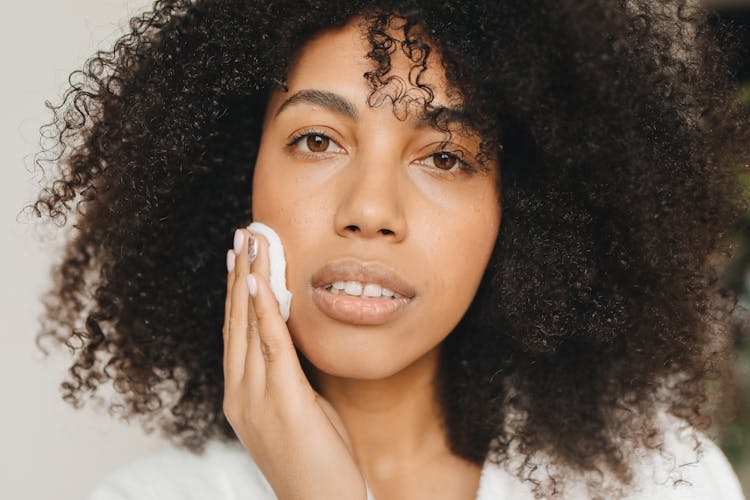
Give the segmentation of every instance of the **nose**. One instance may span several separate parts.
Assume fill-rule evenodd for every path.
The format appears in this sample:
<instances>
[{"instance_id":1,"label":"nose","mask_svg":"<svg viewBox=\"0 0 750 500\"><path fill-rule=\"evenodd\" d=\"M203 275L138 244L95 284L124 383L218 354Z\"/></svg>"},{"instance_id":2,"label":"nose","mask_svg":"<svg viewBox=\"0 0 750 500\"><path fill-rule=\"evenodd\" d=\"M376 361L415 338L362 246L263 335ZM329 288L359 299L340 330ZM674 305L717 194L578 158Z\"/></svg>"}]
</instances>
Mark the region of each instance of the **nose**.
<instances>
[{"instance_id":1,"label":"nose","mask_svg":"<svg viewBox=\"0 0 750 500\"><path fill-rule=\"evenodd\" d=\"M389 160L382 154L367 157L361 156L348 165L345 176L339 188L342 198L335 215L336 232L341 236L349 238L356 237L369 239L376 238L385 238L390 241L395 242L402 240L406 234L406 223L401 192L403 174L397 159Z\"/></svg>"}]
</instances>

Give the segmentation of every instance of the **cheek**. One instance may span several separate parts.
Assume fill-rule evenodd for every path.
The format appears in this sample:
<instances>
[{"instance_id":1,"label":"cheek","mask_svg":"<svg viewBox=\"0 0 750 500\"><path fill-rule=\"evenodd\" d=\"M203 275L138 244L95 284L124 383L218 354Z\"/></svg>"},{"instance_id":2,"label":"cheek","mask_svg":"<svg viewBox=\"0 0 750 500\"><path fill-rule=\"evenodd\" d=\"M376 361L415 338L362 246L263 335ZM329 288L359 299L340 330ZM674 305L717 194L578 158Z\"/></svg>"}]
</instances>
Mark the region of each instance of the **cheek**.
<instances>
[{"instance_id":1,"label":"cheek","mask_svg":"<svg viewBox=\"0 0 750 500\"><path fill-rule=\"evenodd\" d=\"M254 220L271 223L269 218L280 212L286 212L289 187L280 174L279 159L266 154L262 143L253 173L252 190L252 211Z\"/></svg>"},{"instance_id":2,"label":"cheek","mask_svg":"<svg viewBox=\"0 0 750 500\"><path fill-rule=\"evenodd\" d=\"M267 224L277 232L283 244L287 267L286 271L287 287L293 293L291 312L291 318L298 316L299 308L309 290L309 278L311 273L320 264L314 258L331 250L321 248L325 235L331 231L331 215L330 197L323 196L320 190L310 189L303 179L291 177L282 169L284 158L265 158L260 162L260 154L253 177L253 198L252 203L253 219Z\"/></svg>"},{"instance_id":3,"label":"cheek","mask_svg":"<svg viewBox=\"0 0 750 500\"><path fill-rule=\"evenodd\" d=\"M252 199L252 212L254 220L266 223L278 232L286 249L294 247L294 238L298 236L301 228L310 227L322 209L316 201L310 197L310 191L300 179L290 178L283 167L284 158L263 154L263 148L261 148L253 176Z\"/></svg>"},{"instance_id":4,"label":"cheek","mask_svg":"<svg viewBox=\"0 0 750 500\"><path fill-rule=\"evenodd\" d=\"M431 239L431 251L426 252L426 260L431 271L428 288L437 309L455 315L457 309L467 309L473 299L492 253L499 229L500 209L496 204L487 203L480 207L474 207L468 212L471 216L442 221L436 234L442 235Z\"/></svg>"}]
</instances>

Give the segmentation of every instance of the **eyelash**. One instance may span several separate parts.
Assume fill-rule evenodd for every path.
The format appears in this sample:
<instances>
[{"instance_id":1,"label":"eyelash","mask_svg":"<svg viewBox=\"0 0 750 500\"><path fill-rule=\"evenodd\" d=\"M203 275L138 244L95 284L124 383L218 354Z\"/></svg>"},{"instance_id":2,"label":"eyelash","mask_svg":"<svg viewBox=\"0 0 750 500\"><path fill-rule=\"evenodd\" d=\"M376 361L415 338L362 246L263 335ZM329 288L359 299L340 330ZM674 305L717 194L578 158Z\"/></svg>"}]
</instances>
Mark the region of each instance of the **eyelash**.
<instances>
[{"instance_id":1,"label":"eyelash","mask_svg":"<svg viewBox=\"0 0 750 500\"><path fill-rule=\"evenodd\" d=\"M439 153L446 153L456 160L458 164L458 170L446 170L435 167L435 169L446 174L458 174L458 171L475 172L477 171L473 164L463 159L463 155L460 151L442 150L438 150L419 161L421 161ZM310 129L306 129L297 132L290 138L286 145L290 149L297 145L303 139L309 136L318 136L326 138L341 148L336 141L326 134L318 130ZM316 157L321 154L327 153L313 153L301 152L305 157Z\"/></svg>"}]
</instances>

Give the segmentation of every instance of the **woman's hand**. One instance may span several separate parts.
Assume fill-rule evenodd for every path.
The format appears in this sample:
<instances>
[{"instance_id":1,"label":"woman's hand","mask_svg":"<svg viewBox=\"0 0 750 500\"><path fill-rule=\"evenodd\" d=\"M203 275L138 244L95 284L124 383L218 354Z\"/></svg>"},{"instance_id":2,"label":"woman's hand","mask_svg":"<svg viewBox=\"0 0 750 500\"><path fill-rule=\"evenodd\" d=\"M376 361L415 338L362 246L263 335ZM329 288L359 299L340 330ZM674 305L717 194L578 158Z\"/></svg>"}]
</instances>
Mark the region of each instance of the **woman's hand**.
<instances>
[{"instance_id":1,"label":"woman's hand","mask_svg":"<svg viewBox=\"0 0 750 500\"><path fill-rule=\"evenodd\" d=\"M235 249L241 246L239 253L234 250L227 256L228 274L223 332L224 346L224 390L223 411L242 444L251 455L280 500L347 499L366 499L366 483L356 461L350 440L342 421L330 404L312 388L303 371L286 325L279 312L278 303L270 288L269 279L270 270L267 239L240 228L235 236ZM258 254L251 265L248 260L248 237L257 239ZM249 295L248 273L255 279L257 291L254 297Z\"/></svg>"}]
</instances>

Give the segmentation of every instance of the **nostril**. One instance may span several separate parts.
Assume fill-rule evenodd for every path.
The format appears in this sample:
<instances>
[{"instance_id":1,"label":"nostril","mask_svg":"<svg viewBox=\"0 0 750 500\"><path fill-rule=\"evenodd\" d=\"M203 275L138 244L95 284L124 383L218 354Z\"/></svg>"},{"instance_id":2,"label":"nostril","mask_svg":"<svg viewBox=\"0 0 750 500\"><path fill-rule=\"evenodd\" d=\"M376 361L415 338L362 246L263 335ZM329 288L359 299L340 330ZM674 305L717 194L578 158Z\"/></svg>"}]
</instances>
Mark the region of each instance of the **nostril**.
<instances>
[{"instance_id":1,"label":"nostril","mask_svg":"<svg viewBox=\"0 0 750 500\"><path fill-rule=\"evenodd\" d=\"M354 232L360 232L361 230L359 226L355 225L349 225L345 227L346 230ZM393 231L389 229L383 228L378 231L384 235L396 234Z\"/></svg>"}]
</instances>

